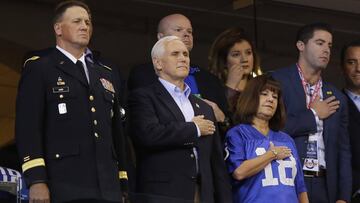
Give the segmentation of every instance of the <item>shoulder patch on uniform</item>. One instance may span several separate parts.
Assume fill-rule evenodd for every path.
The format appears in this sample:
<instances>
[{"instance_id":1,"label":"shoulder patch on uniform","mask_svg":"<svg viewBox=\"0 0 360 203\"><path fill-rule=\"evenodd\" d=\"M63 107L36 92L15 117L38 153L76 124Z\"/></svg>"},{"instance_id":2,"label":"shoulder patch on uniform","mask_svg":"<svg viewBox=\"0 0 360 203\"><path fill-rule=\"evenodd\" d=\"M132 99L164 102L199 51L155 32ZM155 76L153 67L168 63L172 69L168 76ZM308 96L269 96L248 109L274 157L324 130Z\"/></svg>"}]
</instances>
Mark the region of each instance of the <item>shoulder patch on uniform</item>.
<instances>
[{"instance_id":1,"label":"shoulder patch on uniform","mask_svg":"<svg viewBox=\"0 0 360 203\"><path fill-rule=\"evenodd\" d=\"M23 65L24 68L26 64L26 63L30 61L34 61L40 58L40 56L33 56L31 57L26 60L25 61Z\"/></svg>"},{"instance_id":2,"label":"shoulder patch on uniform","mask_svg":"<svg viewBox=\"0 0 360 203\"><path fill-rule=\"evenodd\" d=\"M100 65L110 71L112 71L112 67L111 69L110 67L105 65L101 63L100 64Z\"/></svg>"}]
</instances>

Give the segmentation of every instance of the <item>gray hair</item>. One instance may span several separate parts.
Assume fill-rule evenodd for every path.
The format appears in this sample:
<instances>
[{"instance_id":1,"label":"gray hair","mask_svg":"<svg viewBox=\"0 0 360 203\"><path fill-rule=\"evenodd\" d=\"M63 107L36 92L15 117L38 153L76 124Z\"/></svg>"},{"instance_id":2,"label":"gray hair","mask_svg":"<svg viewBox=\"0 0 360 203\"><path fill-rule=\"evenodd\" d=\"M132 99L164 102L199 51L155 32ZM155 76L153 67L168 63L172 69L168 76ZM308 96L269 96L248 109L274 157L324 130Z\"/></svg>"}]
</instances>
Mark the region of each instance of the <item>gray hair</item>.
<instances>
[{"instance_id":1,"label":"gray hair","mask_svg":"<svg viewBox=\"0 0 360 203\"><path fill-rule=\"evenodd\" d=\"M152 59L156 58L160 58L165 52L165 48L166 44L172 41L178 40L181 41L181 39L179 37L175 36L167 36L158 40L153 47L151 51L151 55Z\"/></svg>"}]
</instances>

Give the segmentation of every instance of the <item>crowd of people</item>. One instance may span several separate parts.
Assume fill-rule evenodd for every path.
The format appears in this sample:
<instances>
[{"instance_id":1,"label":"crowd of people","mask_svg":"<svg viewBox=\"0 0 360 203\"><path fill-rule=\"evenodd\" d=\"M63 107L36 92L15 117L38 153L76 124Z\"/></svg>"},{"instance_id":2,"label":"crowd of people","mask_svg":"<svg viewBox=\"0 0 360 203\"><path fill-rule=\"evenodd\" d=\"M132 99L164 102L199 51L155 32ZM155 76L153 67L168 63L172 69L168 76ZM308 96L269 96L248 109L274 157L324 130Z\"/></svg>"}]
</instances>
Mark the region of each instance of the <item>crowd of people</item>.
<instances>
[{"instance_id":1,"label":"crowd of people","mask_svg":"<svg viewBox=\"0 0 360 203\"><path fill-rule=\"evenodd\" d=\"M360 107L360 40L345 45L341 53L341 65L346 84L342 92L322 79L323 74L331 57L333 34L331 26L324 23L314 23L302 26L296 34L297 61L288 67L265 73L260 69L260 58L250 38L243 28L236 27L225 30L214 41L208 54L209 68L191 64L191 51L193 47L193 30L190 19L181 14L171 14L161 19L158 25L157 40L151 51L151 62L133 67L127 81L127 86L122 82L119 69L88 48L93 29L90 10L86 4L80 1L62 1L55 9L53 27L56 39L56 47L33 53L25 62L19 84L16 107L16 143L31 203L65 202L102 203L111 202L168 203L172 202L219 203L261 203L272 202L283 203L294 202L333 203L360 202L360 161L359 157Z\"/></svg>"}]
</instances>

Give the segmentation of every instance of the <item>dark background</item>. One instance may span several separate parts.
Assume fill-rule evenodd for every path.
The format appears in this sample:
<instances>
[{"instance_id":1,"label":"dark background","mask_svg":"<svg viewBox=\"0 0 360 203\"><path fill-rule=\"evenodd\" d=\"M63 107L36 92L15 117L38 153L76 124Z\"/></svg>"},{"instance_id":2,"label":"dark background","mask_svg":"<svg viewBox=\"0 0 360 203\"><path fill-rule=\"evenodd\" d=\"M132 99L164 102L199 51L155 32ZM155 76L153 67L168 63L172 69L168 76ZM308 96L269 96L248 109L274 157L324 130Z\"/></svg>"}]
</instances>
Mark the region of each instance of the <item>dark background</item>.
<instances>
[{"instance_id":1,"label":"dark background","mask_svg":"<svg viewBox=\"0 0 360 203\"><path fill-rule=\"evenodd\" d=\"M324 73L325 80L332 82L339 88L344 84L339 66L339 55L341 47L344 43L360 37L360 0L258 0L254 2L250 0L87 0L93 15L94 32L90 47L100 52L119 66L126 77L132 66L150 61L150 50L156 39L156 29L158 21L166 15L174 13L181 13L187 16L192 22L194 30L194 48L191 54L191 62L205 68L207 67L207 55L211 44L217 35L227 28L235 26L241 26L256 40L261 59L261 66L263 70L267 71L288 65L296 61L297 54L294 40L297 28L305 24L318 21L330 23L334 29L334 45L330 63ZM13 143L15 110L15 101L17 85L24 55L29 51L43 49L54 45L55 41L51 22L53 10L58 0L0 0L0 149ZM0 159L8 157L0 152ZM0 161L0 167L4 162ZM254 13L256 9L256 20Z\"/></svg>"}]
</instances>

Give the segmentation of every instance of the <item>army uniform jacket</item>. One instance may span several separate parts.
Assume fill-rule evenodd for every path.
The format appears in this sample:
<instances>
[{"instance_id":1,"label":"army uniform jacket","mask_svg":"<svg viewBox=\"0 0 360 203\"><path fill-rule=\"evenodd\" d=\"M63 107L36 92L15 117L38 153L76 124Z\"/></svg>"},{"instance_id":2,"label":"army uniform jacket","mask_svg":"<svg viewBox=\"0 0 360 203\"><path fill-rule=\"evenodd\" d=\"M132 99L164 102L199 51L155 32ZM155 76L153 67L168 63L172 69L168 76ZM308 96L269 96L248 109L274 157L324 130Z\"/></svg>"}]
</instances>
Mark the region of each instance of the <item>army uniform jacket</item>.
<instances>
[{"instance_id":1,"label":"army uniform jacket","mask_svg":"<svg viewBox=\"0 0 360 203\"><path fill-rule=\"evenodd\" d=\"M122 155L123 146L122 127L116 89L114 84L111 68L95 63L86 62L89 71L90 85L81 73L79 68L59 50L55 49L43 57L33 57L25 63L18 89L16 109L16 140L24 174L28 185L40 182L46 182L49 187L52 202L59 202L77 199L85 199L92 198L119 201L121 197L120 178L127 179L123 160L116 158Z\"/></svg>"}]
</instances>

